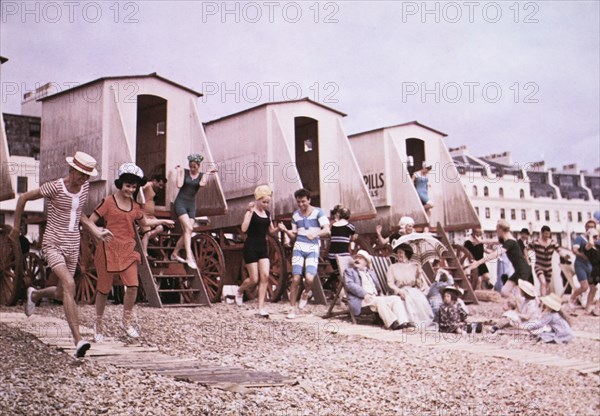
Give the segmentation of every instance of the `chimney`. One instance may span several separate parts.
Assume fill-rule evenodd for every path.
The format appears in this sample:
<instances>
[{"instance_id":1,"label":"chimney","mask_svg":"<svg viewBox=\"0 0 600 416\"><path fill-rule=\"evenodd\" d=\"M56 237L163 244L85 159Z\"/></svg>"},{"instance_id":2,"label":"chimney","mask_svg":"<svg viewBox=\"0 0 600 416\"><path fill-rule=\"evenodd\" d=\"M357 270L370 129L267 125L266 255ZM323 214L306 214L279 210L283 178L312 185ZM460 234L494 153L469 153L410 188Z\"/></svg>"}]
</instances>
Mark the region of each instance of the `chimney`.
<instances>
[{"instance_id":1,"label":"chimney","mask_svg":"<svg viewBox=\"0 0 600 416\"><path fill-rule=\"evenodd\" d=\"M562 169L563 173L565 173L578 174L579 172L578 168L577 163L571 163L573 164L564 165Z\"/></svg>"}]
</instances>

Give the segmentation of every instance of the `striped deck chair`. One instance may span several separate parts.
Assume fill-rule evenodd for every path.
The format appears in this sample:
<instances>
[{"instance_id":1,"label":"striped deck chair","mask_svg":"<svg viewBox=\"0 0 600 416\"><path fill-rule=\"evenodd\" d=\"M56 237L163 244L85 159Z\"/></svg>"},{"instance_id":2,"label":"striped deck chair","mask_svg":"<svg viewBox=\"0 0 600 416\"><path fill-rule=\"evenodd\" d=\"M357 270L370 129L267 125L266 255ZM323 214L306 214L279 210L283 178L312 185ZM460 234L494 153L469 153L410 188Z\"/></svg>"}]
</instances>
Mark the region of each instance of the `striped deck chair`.
<instances>
[{"instance_id":1,"label":"striped deck chair","mask_svg":"<svg viewBox=\"0 0 600 416\"><path fill-rule=\"evenodd\" d=\"M389 287L387 283L387 279L386 275L389 267L392 263L390 257L372 256L372 266L379 281L382 289L385 295L389 295L390 291Z\"/></svg>"},{"instance_id":2,"label":"striped deck chair","mask_svg":"<svg viewBox=\"0 0 600 416\"><path fill-rule=\"evenodd\" d=\"M340 287L337 292L336 295L330 304L327 313L323 317L325 319L336 316L350 315L353 324L357 324L357 320L355 316L347 305L345 311L336 312L332 312L339 298L342 287L345 291L344 271L349 267L353 267L354 259L350 256L336 256L338 264L339 271ZM376 269L375 272L376 276L379 280L383 290L389 290L385 277L385 273L391 261L387 257L388 263L382 269L384 278L382 280L378 271ZM361 316L373 316L376 321L379 317L376 313L372 312L370 308L364 307L361 311ZM378 259L387 259L384 257L378 257ZM384 264L383 260L379 263ZM373 266L375 267L375 262L373 262ZM373 260L376 257L372 257Z\"/></svg>"}]
</instances>

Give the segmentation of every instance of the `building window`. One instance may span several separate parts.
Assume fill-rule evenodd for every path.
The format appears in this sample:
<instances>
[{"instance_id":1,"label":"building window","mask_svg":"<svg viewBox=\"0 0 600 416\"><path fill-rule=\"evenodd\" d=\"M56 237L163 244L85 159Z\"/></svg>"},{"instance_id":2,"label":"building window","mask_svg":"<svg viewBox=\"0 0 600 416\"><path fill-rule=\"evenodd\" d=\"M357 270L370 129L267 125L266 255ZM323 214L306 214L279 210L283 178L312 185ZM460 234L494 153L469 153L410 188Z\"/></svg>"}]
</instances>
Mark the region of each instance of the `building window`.
<instances>
[{"instance_id":1,"label":"building window","mask_svg":"<svg viewBox=\"0 0 600 416\"><path fill-rule=\"evenodd\" d=\"M570 222L574 221L573 220L573 216L571 211L568 211L567 214L567 220Z\"/></svg>"},{"instance_id":2,"label":"building window","mask_svg":"<svg viewBox=\"0 0 600 416\"><path fill-rule=\"evenodd\" d=\"M504 192L502 187L500 188L499 189L499 197L502 198L504 197Z\"/></svg>"},{"instance_id":3,"label":"building window","mask_svg":"<svg viewBox=\"0 0 600 416\"><path fill-rule=\"evenodd\" d=\"M525 220L527 219L526 214L526 210L521 210L521 220Z\"/></svg>"},{"instance_id":4,"label":"building window","mask_svg":"<svg viewBox=\"0 0 600 416\"><path fill-rule=\"evenodd\" d=\"M27 192L28 184L28 178L26 177L18 176L17 179L17 193L23 193Z\"/></svg>"},{"instance_id":5,"label":"building window","mask_svg":"<svg viewBox=\"0 0 600 416\"><path fill-rule=\"evenodd\" d=\"M500 210L500 217L501 219L505 219L505 210L506 209L502 208Z\"/></svg>"},{"instance_id":6,"label":"building window","mask_svg":"<svg viewBox=\"0 0 600 416\"><path fill-rule=\"evenodd\" d=\"M484 196L487 196L485 197L489 196L489 190L487 186L484 186L483 190Z\"/></svg>"},{"instance_id":7,"label":"building window","mask_svg":"<svg viewBox=\"0 0 600 416\"><path fill-rule=\"evenodd\" d=\"M39 122L29 122L29 136L39 138L40 136L40 130L41 130Z\"/></svg>"},{"instance_id":8,"label":"building window","mask_svg":"<svg viewBox=\"0 0 600 416\"><path fill-rule=\"evenodd\" d=\"M536 221L540 221L540 214L539 210L535 210L535 217Z\"/></svg>"},{"instance_id":9,"label":"building window","mask_svg":"<svg viewBox=\"0 0 600 416\"><path fill-rule=\"evenodd\" d=\"M485 208L485 218L488 219L490 218L490 210L489 208Z\"/></svg>"},{"instance_id":10,"label":"building window","mask_svg":"<svg viewBox=\"0 0 600 416\"><path fill-rule=\"evenodd\" d=\"M582 222L583 221L582 217L582 213L580 212L578 212L577 215L577 220L578 222Z\"/></svg>"},{"instance_id":11,"label":"building window","mask_svg":"<svg viewBox=\"0 0 600 416\"><path fill-rule=\"evenodd\" d=\"M479 208L477 207L475 207L475 210L478 217L480 215Z\"/></svg>"},{"instance_id":12,"label":"building window","mask_svg":"<svg viewBox=\"0 0 600 416\"><path fill-rule=\"evenodd\" d=\"M587 213L587 218L588 220L592 219L592 213L590 212Z\"/></svg>"},{"instance_id":13,"label":"building window","mask_svg":"<svg viewBox=\"0 0 600 416\"><path fill-rule=\"evenodd\" d=\"M550 221L550 214L548 210L545 210L545 221Z\"/></svg>"},{"instance_id":14,"label":"building window","mask_svg":"<svg viewBox=\"0 0 600 416\"><path fill-rule=\"evenodd\" d=\"M555 211L555 214L556 222L560 222L560 213L557 209L557 211Z\"/></svg>"},{"instance_id":15,"label":"building window","mask_svg":"<svg viewBox=\"0 0 600 416\"><path fill-rule=\"evenodd\" d=\"M511 209L511 220L516 220L516 211L515 209Z\"/></svg>"},{"instance_id":16,"label":"building window","mask_svg":"<svg viewBox=\"0 0 600 416\"><path fill-rule=\"evenodd\" d=\"M474 185L473 188L473 196L476 196L474 197L478 196L478 189L476 185Z\"/></svg>"},{"instance_id":17,"label":"building window","mask_svg":"<svg viewBox=\"0 0 600 416\"><path fill-rule=\"evenodd\" d=\"M519 194L520 195L520 199L524 199L525 197L525 193L523 189L520 189Z\"/></svg>"}]
</instances>

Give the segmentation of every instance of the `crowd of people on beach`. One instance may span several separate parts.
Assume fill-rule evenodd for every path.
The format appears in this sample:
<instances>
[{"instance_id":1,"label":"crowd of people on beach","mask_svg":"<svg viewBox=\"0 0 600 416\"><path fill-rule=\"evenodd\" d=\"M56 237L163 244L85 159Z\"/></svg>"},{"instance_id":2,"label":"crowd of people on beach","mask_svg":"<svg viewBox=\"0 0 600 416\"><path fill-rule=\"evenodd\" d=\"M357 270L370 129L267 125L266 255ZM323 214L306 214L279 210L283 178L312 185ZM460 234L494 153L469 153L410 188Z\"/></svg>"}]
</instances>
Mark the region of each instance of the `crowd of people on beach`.
<instances>
[{"instance_id":1,"label":"crowd of people on beach","mask_svg":"<svg viewBox=\"0 0 600 416\"><path fill-rule=\"evenodd\" d=\"M95 263L98 276L95 303L94 342L104 342L104 312L115 274L119 275L125 288L121 326L127 337L139 338L133 312L139 284L138 269L142 255L148 256L148 241L164 230L175 226L175 220L154 217L154 198L169 180L175 184L169 197L182 232L169 258L195 270L197 266L191 246L196 214L196 195L218 169L201 172L202 155L188 155L188 168L177 166L167 177L162 173L154 174L149 182L140 167L131 162L122 164L117 171L115 182L116 192L105 197L88 217L82 212L88 197L90 179L98 174L95 158L81 151L65 159L69 169L65 176L21 195L18 199L11 238L18 240L23 211L28 201L45 198L47 202L47 223L42 243L43 257L58 280L57 286L40 289L27 288L25 314L30 317L41 298L52 298L62 301L76 348L75 357L84 357L91 344L81 337L76 305L74 275L79 255L80 225L87 229L97 241ZM400 218L397 230L386 237L382 236L383 226L376 226L377 244L391 247L394 259L383 277L374 272L372 255L365 249L356 250L357 229L351 222L351 207L336 205L327 216L324 210L311 204L311 191L299 188L293 195L297 206L291 217L291 228L274 220L271 212L273 192L268 185L259 185L254 192L254 201L249 203L241 223L241 230L245 235L243 258L248 274L235 293L235 304L244 305L244 294L258 286L258 317L269 318L266 301L270 265L266 234L279 235L292 241L290 309L286 319L295 320L313 296L313 285L318 276L321 239L330 238L328 258L335 275L342 270L339 259L353 257L338 281L350 310L358 317L366 308L377 314L387 329L394 330L418 327L459 334L484 331L483 322L469 322L469 310L462 298L465 289L437 261L432 264L436 276L430 281L413 246L401 238L416 232L414 220L407 216ZM474 228L464 245L476 259L464 269L467 274L476 269L478 278L475 289L496 289L505 299L505 312L484 330L492 332L512 328L526 331L544 342L567 343L573 338L569 314L575 310L582 294L588 291L587 300L581 301L587 313L600 315L596 292L600 277L600 246L597 223L592 219L585 224L586 233L577 237L573 245L574 265L579 286L573 288L565 306L561 294L552 292L552 254L558 252L562 263L569 261L564 252L551 238L550 227L542 227L539 238L529 242L529 231L523 228L519 240L513 236L508 222L499 219L496 229L497 240L484 239L480 228ZM414 173L413 180L424 208L429 214L434 206L428 196L427 172L432 168L424 163L423 169ZM496 260L503 265L493 286L486 263ZM136 250L135 232L142 236L142 254Z\"/></svg>"}]
</instances>

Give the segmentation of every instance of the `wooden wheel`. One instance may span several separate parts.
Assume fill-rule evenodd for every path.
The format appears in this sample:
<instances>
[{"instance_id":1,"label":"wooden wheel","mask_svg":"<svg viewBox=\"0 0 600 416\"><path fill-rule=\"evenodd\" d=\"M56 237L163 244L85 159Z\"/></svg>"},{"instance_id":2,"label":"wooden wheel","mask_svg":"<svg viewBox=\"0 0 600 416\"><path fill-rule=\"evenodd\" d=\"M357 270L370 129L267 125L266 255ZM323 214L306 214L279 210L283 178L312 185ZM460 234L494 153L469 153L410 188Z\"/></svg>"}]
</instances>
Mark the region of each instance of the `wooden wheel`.
<instances>
[{"instance_id":1,"label":"wooden wheel","mask_svg":"<svg viewBox=\"0 0 600 416\"><path fill-rule=\"evenodd\" d=\"M24 287L29 287L31 286L37 289L41 289L45 287L46 272L43 260L35 253L29 252L24 255L23 260L23 281Z\"/></svg>"},{"instance_id":2,"label":"wooden wheel","mask_svg":"<svg viewBox=\"0 0 600 416\"><path fill-rule=\"evenodd\" d=\"M284 290L287 276L287 268L285 252L279 241L268 234L267 241L270 264L269 281L267 288L266 300L272 302L276 302L280 300ZM246 293L247 299L255 299L258 295L258 285L250 292ZM245 262L242 262L242 282L249 276L246 268Z\"/></svg>"},{"instance_id":3,"label":"wooden wheel","mask_svg":"<svg viewBox=\"0 0 600 416\"><path fill-rule=\"evenodd\" d=\"M81 234L80 253L78 263L78 267L75 274L75 284L76 288L75 299L77 303L93 304L95 300L97 279L96 270L94 262L94 258L96 247L95 239L86 231L82 231Z\"/></svg>"},{"instance_id":4,"label":"wooden wheel","mask_svg":"<svg viewBox=\"0 0 600 416\"><path fill-rule=\"evenodd\" d=\"M208 294L210 301L214 303L220 301L223 283L223 279L225 275L225 265L223 253L217 241L210 234L196 234L192 240L192 250L196 258L196 262ZM186 282L182 280L181 284L186 288Z\"/></svg>"},{"instance_id":5,"label":"wooden wheel","mask_svg":"<svg viewBox=\"0 0 600 416\"><path fill-rule=\"evenodd\" d=\"M0 304L10 306L15 305L22 286L22 281L19 277L21 274L21 253L19 244L8 237L13 227L6 225L0 225Z\"/></svg>"}]
</instances>

